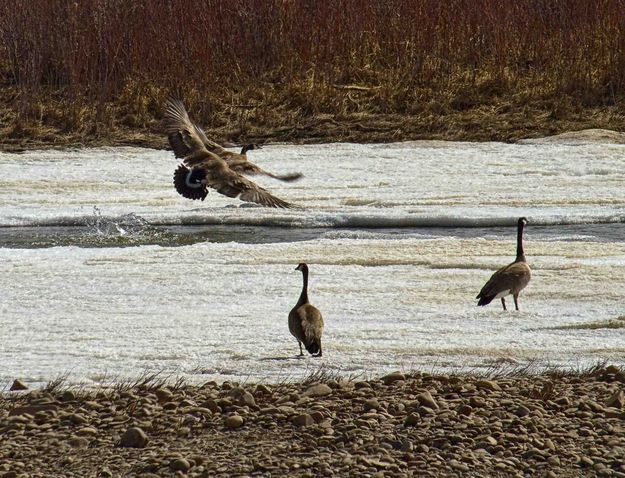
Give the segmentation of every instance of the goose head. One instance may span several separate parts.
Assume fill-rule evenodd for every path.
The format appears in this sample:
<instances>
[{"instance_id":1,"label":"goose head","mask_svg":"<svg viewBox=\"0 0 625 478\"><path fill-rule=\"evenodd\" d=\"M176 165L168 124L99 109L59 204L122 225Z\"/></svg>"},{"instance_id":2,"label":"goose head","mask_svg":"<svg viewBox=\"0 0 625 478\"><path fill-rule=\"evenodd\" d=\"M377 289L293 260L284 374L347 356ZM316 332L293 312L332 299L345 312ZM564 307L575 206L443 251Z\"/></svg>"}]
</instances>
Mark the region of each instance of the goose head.
<instances>
[{"instance_id":1,"label":"goose head","mask_svg":"<svg viewBox=\"0 0 625 478\"><path fill-rule=\"evenodd\" d=\"M308 267L306 263L301 263L294 269L296 270L303 271L301 272L308 271Z\"/></svg>"},{"instance_id":2,"label":"goose head","mask_svg":"<svg viewBox=\"0 0 625 478\"><path fill-rule=\"evenodd\" d=\"M193 189L203 187L207 174L206 170L202 168L194 168L189 171L185 181L187 186Z\"/></svg>"},{"instance_id":3,"label":"goose head","mask_svg":"<svg viewBox=\"0 0 625 478\"><path fill-rule=\"evenodd\" d=\"M251 143L243 146L240 154L244 155L246 152L252 150L261 149L263 148L259 145L255 143Z\"/></svg>"}]
</instances>

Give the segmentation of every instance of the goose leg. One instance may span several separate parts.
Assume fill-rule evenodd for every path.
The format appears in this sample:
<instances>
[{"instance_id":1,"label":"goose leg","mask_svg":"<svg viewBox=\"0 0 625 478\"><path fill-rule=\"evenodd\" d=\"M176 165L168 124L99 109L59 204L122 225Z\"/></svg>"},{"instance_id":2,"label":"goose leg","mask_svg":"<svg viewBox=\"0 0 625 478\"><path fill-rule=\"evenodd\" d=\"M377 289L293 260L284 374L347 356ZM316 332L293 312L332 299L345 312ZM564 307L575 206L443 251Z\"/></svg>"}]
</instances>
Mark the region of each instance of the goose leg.
<instances>
[{"instance_id":1,"label":"goose leg","mask_svg":"<svg viewBox=\"0 0 625 478\"><path fill-rule=\"evenodd\" d=\"M298 341L300 352L299 356L304 356L302 348L302 345L300 341Z\"/></svg>"},{"instance_id":2,"label":"goose leg","mask_svg":"<svg viewBox=\"0 0 625 478\"><path fill-rule=\"evenodd\" d=\"M505 311L507 311L505 300L502 296L501 300L504 312Z\"/></svg>"},{"instance_id":3,"label":"goose leg","mask_svg":"<svg viewBox=\"0 0 625 478\"><path fill-rule=\"evenodd\" d=\"M518 300L518 294L514 294L513 296L516 309L517 311L521 310L519 309Z\"/></svg>"}]
</instances>

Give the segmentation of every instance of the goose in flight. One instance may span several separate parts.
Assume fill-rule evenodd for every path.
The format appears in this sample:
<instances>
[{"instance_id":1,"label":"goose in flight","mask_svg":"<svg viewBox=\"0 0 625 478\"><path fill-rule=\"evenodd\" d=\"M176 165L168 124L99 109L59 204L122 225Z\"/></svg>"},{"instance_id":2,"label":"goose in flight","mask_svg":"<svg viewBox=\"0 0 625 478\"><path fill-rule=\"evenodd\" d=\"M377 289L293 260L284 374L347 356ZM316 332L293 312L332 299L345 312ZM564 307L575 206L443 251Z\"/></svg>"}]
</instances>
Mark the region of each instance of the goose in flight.
<instances>
[{"instance_id":1,"label":"goose in flight","mask_svg":"<svg viewBox=\"0 0 625 478\"><path fill-rule=\"evenodd\" d=\"M179 165L174 174L174 185L179 194L187 198L195 200L204 200L208 193L208 188L214 189L221 194L248 202L252 202L268 207L289 208L293 205L274 196L263 188L257 185L229 167L228 163L218 155L208 150L205 145L208 140L203 131L191 121L182 102L178 100L170 99L166 106L164 123L169 142L176 157L182 159L183 164Z\"/></svg>"},{"instance_id":2,"label":"goose in flight","mask_svg":"<svg viewBox=\"0 0 625 478\"><path fill-rule=\"evenodd\" d=\"M523 244L523 228L528 222L525 217L520 217L517 223L517 253L515 261L508 265L501 268L495 272L483 287L476 298L479 299L477 306L485 306L495 299L500 298L504 310L507 310L505 301L505 297L509 295L513 295L516 310L519 311L518 300L519 294L528 284L531 278L531 270L525 259Z\"/></svg>"}]
</instances>

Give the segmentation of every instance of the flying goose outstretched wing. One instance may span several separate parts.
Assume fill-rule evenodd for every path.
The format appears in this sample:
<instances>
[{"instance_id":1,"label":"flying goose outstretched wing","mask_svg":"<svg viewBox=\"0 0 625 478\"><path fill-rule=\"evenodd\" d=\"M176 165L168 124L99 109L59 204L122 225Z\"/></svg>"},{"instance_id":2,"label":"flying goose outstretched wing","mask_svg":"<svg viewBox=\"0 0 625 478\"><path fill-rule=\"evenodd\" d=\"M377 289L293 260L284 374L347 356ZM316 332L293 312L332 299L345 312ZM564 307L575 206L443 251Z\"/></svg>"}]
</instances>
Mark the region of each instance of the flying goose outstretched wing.
<instances>
[{"instance_id":1,"label":"flying goose outstretched wing","mask_svg":"<svg viewBox=\"0 0 625 478\"><path fill-rule=\"evenodd\" d=\"M190 119L183 104L178 100L171 100L167 103L164 124L169 141L175 155L183 160L183 164L178 167L174 174L174 184L178 192L186 198L204 200L208 192L207 187L213 188L218 192L229 197L237 197L243 201L255 203L270 207L289 208L291 204L274 196L270 193L230 168L226 162L217 155L207 150L204 144L205 134Z\"/></svg>"},{"instance_id":2,"label":"flying goose outstretched wing","mask_svg":"<svg viewBox=\"0 0 625 478\"><path fill-rule=\"evenodd\" d=\"M265 170L246 159L240 159L234 158L230 159L224 158L232 170L247 175L265 175L282 181L289 182L295 181L303 177L303 173L290 173L283 175L275 174Z\"/></svg>"},{"instance_id":3,"label":"flying goose outstretched wing","mask_svg":"<svg viewBox=\"0 0 625 478\"><path fill-rule=\"evenodd\" d=\"M169 99L166 105L166 112L165 125L168 130L168 139L176 158L187 158L193 150L201 145L205 150L222 158L232 170L245 175L265 175L282 181L291 182L300 179L303 175L299 173L292 173L281 175L266 171L248 160L245 154L241 154L228 151L218 144L208 139L203 130L191 121L182 102L177 99Z\"/></svg>"},{"instance_id":4,"label":"flying goose outstretched wing","mask_svg":"<svg viewBox=\"0 0 625 478\"><path fill-rule=\"evenodd\" d=\"M174 151L175 157L180 159L189 157L193 152L209 152L204 145L208 140L202 130L191 121L183 104L180 100L174 99L169 99L166 105L164 123L170 145Z\"/></svg>"}]
</instances>

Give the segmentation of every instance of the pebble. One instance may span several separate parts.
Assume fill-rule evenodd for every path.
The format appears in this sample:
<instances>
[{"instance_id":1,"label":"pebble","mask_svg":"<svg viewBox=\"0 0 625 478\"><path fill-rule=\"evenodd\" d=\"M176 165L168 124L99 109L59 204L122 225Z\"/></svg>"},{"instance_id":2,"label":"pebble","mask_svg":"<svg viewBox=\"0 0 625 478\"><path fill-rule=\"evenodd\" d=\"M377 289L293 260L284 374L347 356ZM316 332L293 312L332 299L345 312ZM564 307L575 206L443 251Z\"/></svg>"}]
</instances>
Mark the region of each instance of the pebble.
<instances>
[{"instance_id":1,"label":"pebble","mask_svg":"<svg viewBox=\"0 0 625 478\"><path fill-rule=\"evenodd\" d=\"M103 467L99 472L97 476L99 477L97 478L113 478L113 474L111 470L107 467Z\"/></svg>"},{"instance_id":2,"label":"pebble","mask_svg":"<svg viewBox=\"0 0 625 478\"><path fill-rule=\"evenodd\" d=\"M324 420L324 416L322 412L320 411L312 411L310 414L310 415L313 419L315 423L319 423L323 421Z\"/></svg>"},{"instance_id":3,"label":"pebble","mask_svg":"<svg viewBox=\"0 0 625 478\"><path fill-rule=\"evenodd\" d=\"M89 446L89 440L83 437L73 437L68 440L68 444L73 447L76 448L85 448Z\"/></svg>"},{"instance_id":4,"label":"pebble","mask_svg":"<svg viewBox=\"0 0 625 478\"><path fill-rule=\"evenodd\" d=\"M498 442L494 437L490 436L485 436L487 437L483 437L482 441L477 444L478 447L483 447L494 446L498 445Z\"/></svg>"},{"instance_id":5,"label":"pebble","mask_svg":"<svg viewBox=\"0 0 625 478\"><path fill-rule=\"evenodd\" d=\"M399 381L405 381L405 376L402 372L397 371L384 376L381 378L382 382L386 385L390 385L395 383Z\"/></svg>"},{"instance_id":6,"label":"pebble","mask_svg":"<svg viewBox=\"0 0 625 478\"><path fill-rule=\"evenodd\" d=\"M221 412L221 408L220 407L214 399L209 399L199 404L200 408L205 408L210 410L213 414L219 413Z\"/></svg>"},{"instance_id":7,"label":"pebble","mask_svg":"<svg viewBox=\"0 0 625 478\"><path fill-rule=\"evenodd\" d=\"M560 397L554 400L555 403L565 408L570 406L571 404L571 402L569 398L565 396L564 397Z\"/></svg>"},{"instance_id":8,"label":"pebble","mask_svg":"<svg viewBox=\"0 0 625 478\"><path fill-rule=\"evenodd\" d=\"M78 429L76 432L77 435L95 435L99 432L96 428L92 427L85 427Z\"/></svg>"},{"instance_id":9,"label":"pebble","mask_svg":"<svg viewBox=\"0 0 625 478\"><path fill-rule=\"evenodd\" d=\"M472 396L471 398L470 396L469 402L470 406L474 408L481 408L485 407L487 402L486 401L483 397L476 396Z\"/></svg>"},{"instance_id":10,"label":"pebble","mask_svg":"<svg viewBox=\"0 0 625 478\"><path fill-rule=\"evenodd\" d=\"M425 391L417 396L417 399L423 406L433 410L437 410L440 408L439 407L436 401L434 400L429 391Z\"/></svg>"},{"instance_id":11,"label":"pebble","mask_svg":"<svg viewBox=\"0 0 625 478\"><path fill-rule=\"evenodd\" d=\"M182 458L178 458L170 462L170 467L172 471L182 471L180 472L186 473L191 467L191 463L186 459Z\"/></svg>"},{"instance_id":12,"label":"pebble","mask_svg":"<svg viewBox=\"0 0 625 478\"><path fill-rule=\"evenodd\" d=\"M449 465L454 469L465 473L470 471L470 467L467 465L463 463L461 463L456 460L450 460Z\"/></svg>"},{"instance_id":13,"label":"pebble","mask_svg":"<svg viewBox=\"0 0 625 478\"><path fill-rule=\"evenodd\" d=\"M292 417L289 419L295 426L302 427L313 425L316 422L310 414L300 414L302 415L297 415Z\"/></svg>"},{"instance_id":14,"label":"pebble","mask_svg":"<svg viewBox=\"0 0 625 478\"><path fill-rule=\"evenodd\" d=\"M141 428L137 427L129 427L126 431L122 436L119 443L119 446L127 448L144 448L147 444L149 440L147 435Z\"/></svg>"},{"instance_id":15,"label":"pebble","mask_svg":"<svg viewBox=\"0 0 625 478\"><path fill-rule=\"evenodd\" d=\"M421 423L421 418L419 414L415 413L411 413L411 414L407 416L404 422L404 426L415 426Z\"/></svg>"},{"instance_id":16,"label":"pebble","mask_svg":"<svg viewBox=\"0 0 625 478\"><path fill-rule=\"evenodd\" d=\"M244 418L239 415L233 415L226 417L224 421L225 427L231 429L235 429L241 427L244 423Z\"/></svg>"},{"instance_id":17,"label":"pebble","mask_svg":"<svg viewBox=\"0 0 625 478\"><path fill-rule=\"evenodd\" d=\"M21 391L28 390L28 386L21 380L19 379L15 379L9 389L9 391Z\"/></svg>"},{"instance_id":18,"label":"pebble","mask_svg":"<svg viewBox=\"0 0 625 478\"><path fill-rule=\"evenodd\" d=\"M304 391L302 395L306 397L321 397L326 396L332 394L332 388L325 384L321 383L319 384L313 385L309 387Z\"/></svg>"},{"instance_id":19,"label":"pebble","mask_svg":"<svg viewBox=\"0 0 625 478\"><path fill-rule=\"evenodd\" d=\"M579 458L579 461L580 465L584 466L591 467L594 465L594 461L588 457L584 456L583 456Z\"/></svg>"},{"instance_id":20,"label":"pebble","mask_svg":"<svg viewBox=\"0 0 625 478\"><path fill-rule=\"evenodd\" d=\"M263 384L258 384L255 389L256 393L258 393L264 395L269 395L272 393L270 388Z\"/></svg>"},{"instance_id":21,"label":"pebble","mask_svg":"<svg viewBox=\"0 0 625 478\"><path fill-rule=\"evenodd\" d=\"M547 459L547 463L553 466L560 466L561 462L559 457L554 455L552 456L551 456Z\"/></svg>"},{"instance_id":22,"label":"pebble","mask_svg":"<svg viewBox=\"0 0 625 478\"><path fill-rule=\"evenodd\" d=\"M83 415L76 413L74 413L70 415L69 414L68 418L71 422L77 425L83 424L87 422L87 420Z\"/></svg>"},{"instance_id":23,"label":"pebble","mask_svg":"<svg viewBox=\"0 0 625 478\"><path fill-rule=\"evenodd\" d=\"M625 406L625 394L622 390L618 390L613 393L607 401L605 406L619 409L623 409Z\"/></svg>"},{"instance_id":24,"label":"pebble","mask_svg":"<svg viewBox=\"0 0 625 478\"><path fill-rule=\"evenodd\" d=\"M380 410L380 405L377 399L373 398L374 399L369 399L364 402L363 407L365 411L376 410Z\"/></svg>"},{"instance_id":25,"label":"pebble","mask_svg":"<svg viewBox=\"0 0 625 478\"><path fill-rule=\"evenodd\" d=\"M28 415L35 416L38 412L45 411L56 411L58 407L53 404L43 404L41 405L29 405L17 407L13 408L9 413L9 416Z\"/></svg>"},{"instance_id":26,"label":"pebble","mask_svg":"<svg viewBox=\"0 0 625 478\"><path fill-rule=\"evenodd\" d=\"M244 392L239 398L239 404L251 407L255 407L256 405L255 399L253 395L249 392Z\"/></svg>"},{"instance_id":27,"label":"pebble","mask_svg":"<svg viewBox=\"0 0 625 478\"><path fill-rule=\"evenodd\" d=\"M71 390L67 390L65 391L64 391L61 397L61 401L64 402L70 402L76 400L76 394Z\"/></svg>"},{"instance_id":28,"label":"pebble","mask_svg":"<svg viewBox=\"0 0 625 478\"><path fill-rule=\"evenodd\" d=\"M475 382L475 386L479 389L481 389L491 391L499 391L502 389L501 388L497 382L492 380L480 380Z\"/></svg>"}]
</instances>

